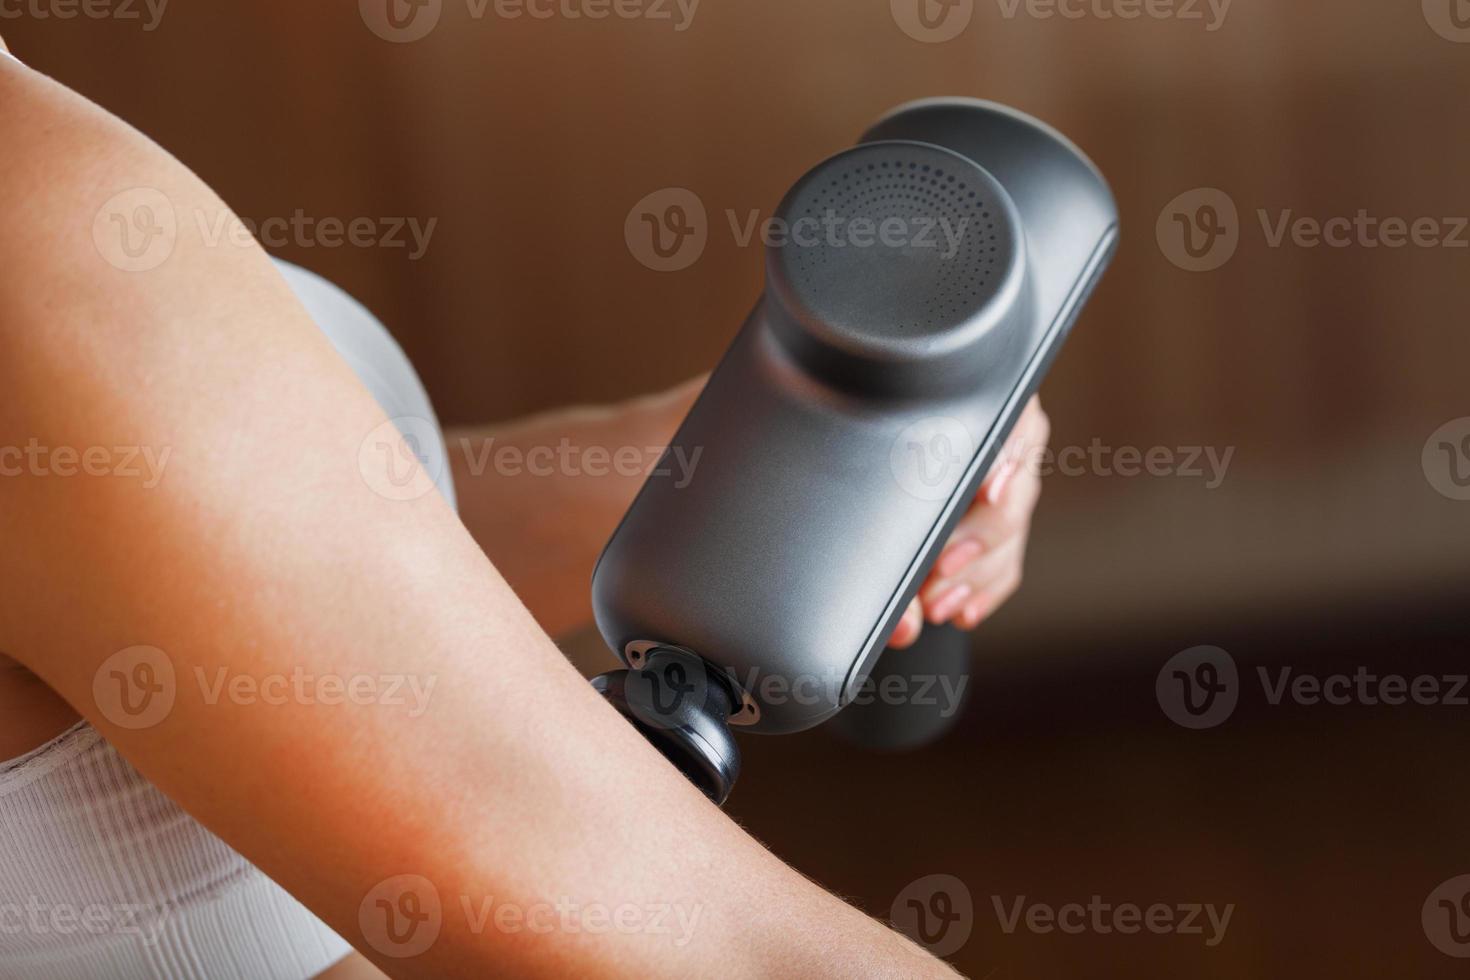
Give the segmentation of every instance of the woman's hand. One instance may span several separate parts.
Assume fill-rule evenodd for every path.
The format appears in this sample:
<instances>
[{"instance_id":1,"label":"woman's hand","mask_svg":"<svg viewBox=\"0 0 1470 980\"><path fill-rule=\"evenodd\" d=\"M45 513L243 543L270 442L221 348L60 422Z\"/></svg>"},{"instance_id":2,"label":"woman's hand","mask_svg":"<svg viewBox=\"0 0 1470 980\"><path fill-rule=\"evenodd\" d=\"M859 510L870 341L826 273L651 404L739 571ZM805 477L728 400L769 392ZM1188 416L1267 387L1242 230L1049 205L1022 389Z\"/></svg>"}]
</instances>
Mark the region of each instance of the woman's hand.
<instances>
[{"instance_id":1,"label":"woman's hand","mask_svg":"<svg viewBox=\"0 0 1470 980\"><path fill-rule=\"evenodd\" d=\"M1031 518L1041 490L1040 475L1034 463L1036 455L1047 445L1050 421L1034 396L1023 412L985 483L952 535L919 595L911 602L889 643L894 648L905 648L916 642L925 621L935 625L951 622L965 630L973 629L1019 588Z\"/></svg>"}]
</instances>

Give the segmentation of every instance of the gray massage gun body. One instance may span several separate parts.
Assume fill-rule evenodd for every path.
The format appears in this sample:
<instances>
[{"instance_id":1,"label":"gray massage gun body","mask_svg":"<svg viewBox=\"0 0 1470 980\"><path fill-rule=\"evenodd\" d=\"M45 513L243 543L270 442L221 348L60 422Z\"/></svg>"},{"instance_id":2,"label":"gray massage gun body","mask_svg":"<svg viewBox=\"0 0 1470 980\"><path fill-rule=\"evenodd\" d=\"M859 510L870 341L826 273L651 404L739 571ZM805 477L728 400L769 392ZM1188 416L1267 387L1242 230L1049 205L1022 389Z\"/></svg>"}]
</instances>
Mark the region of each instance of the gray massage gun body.
<instances>
[{"instance_id":1,"label":"gray massage gun body","mask_svg":"<svg viewBox=\"0 0 1470 980\"><path fill-rule=\"evenodd\" d=\"M980 484L1108 261L1117 239L1116 209L1106 183L1088 158L1056 131L1016 111L976 100L935 99L903 105L870 128L858 146L829 159L802 178L777 211L792 239L768 251L767 288L670 445L694 468L650 477L605 549L592 579L595 619L608 645L636 670L649 650L667 646L696 655L731 680L732 724L767 733L793 732L819 724L849 702Z\"/></svg>"}]
</instances>

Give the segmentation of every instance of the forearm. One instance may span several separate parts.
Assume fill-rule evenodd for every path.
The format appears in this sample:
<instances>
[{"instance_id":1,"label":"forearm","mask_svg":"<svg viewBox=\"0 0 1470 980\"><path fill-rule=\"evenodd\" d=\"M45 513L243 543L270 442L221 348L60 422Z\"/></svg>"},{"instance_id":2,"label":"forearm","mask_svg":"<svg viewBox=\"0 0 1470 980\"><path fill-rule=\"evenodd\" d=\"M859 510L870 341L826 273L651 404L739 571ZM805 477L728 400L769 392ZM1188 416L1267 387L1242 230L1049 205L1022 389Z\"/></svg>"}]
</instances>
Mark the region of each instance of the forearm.
<instances>
[{"instance_id":1,"label":"forearm","mask_svg":"<svg viewBox=\"0 0 1470 980\"><path fill-rule=\"evenodd\" d=\"M97 205L123 187L156 187L184 215L221 206L198 181L134 134L69 94L0 66L0 140L9 154L4 191L19 213L0 233L0 446L147 447L170 454L163 478L21 476L0 482L0 647L33 670L106 735L144 774L396 976L703 974L911 975L940 969L899 938L790 871L705 801L569 668L437 494L400 502L373 492L359 451L383 415L327 345L257 248L208 247L184 220L170 259L150 272L125 273L101 261L91 235ZM378 883L407 873L425 878L442 901L442 932L428 948L408 960L386 955L360 917ZM669 907L696 917L689 943L656 931L511 930L496 923L495 906L527 910L558 902L612 910ZM168 710L140 728L111 701L114 655L144 644L171 669ZM413 680L428 697L347 699L315 687L262 698L274 679Z\"/></svg>"},{"instance_id":2,"label":"forearm","mask_svg":"<svg viewBox=\"0 0 1470 980\"><path fill-rule=\"evenodd\" d=\"M446 434L461 518L473 536L545 630L555 636L590 622L589 584L595 560L704 383L701 377L665 392L610 406L565 409L506 424L454 430ZM674 459L667 465L690 468L698 461Z\"/></svg>"}]
</instances>

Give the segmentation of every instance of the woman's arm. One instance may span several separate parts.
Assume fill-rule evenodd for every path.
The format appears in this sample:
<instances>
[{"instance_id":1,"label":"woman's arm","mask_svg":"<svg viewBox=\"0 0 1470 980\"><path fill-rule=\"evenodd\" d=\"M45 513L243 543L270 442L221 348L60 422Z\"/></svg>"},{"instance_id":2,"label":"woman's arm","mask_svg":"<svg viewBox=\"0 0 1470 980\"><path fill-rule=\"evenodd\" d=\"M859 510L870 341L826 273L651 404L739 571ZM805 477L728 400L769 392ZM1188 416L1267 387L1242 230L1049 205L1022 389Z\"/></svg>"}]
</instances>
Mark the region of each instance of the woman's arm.
<instances>
[{"instance_id":1,"label":"woman's arm","mask_svg":"<svg viewBox=\"0 0 1470 980\"><path fill-rule=\"evenodd\" d=\"M365 440L385 419L311 323L258 247L210 244L203 232L225 207L194 177L146 140L59 86L0 60L0 139L7 218L0 233L0 447L37 447L22 475L0 478L0 644L85 715L149 778L394 975L430 977L506 975L911 975L944 973L942 965L784 866L695 792L569 667L437 494L397 501L377 492Z\"/></svg>"}]
</instances>

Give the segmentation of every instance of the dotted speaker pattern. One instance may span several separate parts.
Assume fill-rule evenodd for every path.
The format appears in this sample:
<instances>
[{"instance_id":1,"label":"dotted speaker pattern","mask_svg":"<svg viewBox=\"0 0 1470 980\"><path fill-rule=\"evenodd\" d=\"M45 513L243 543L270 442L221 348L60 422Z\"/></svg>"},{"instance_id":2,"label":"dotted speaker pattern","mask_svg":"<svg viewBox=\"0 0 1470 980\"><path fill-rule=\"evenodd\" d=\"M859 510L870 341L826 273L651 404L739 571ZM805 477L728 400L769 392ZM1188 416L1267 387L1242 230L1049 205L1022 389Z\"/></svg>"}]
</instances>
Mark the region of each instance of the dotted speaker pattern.
<instances>
[{"instance_id":1,"label":"dotted speaker pattern","mask_svg":"<svg viewBox=\"0 0 1470 980\"><path fill-rule=\"evenodd\" d=\"M812 181L786 209L793 229L801 218L818 223L802 242L792 239L783 246L792 279L808 284L831 281L827 275L858 270L843 267L861 265L863 273L884 277L884 270L861 252L881 254L879 261L892 263L894 289L902 288L911 296L902 313L887 321L861 323L865 332L907 334L940 331L962 321L983 305L1002 277L1005 257L990 202L962 168L938 163L912 153L889 153L880 159L874 150L831 164L831 174ZM854 246L849 235L854 218L867 219L880 230L885 220L897 218L902 226L901 245L886 245L877 234L867 234L868 244ZM825 220L836 227L843 245L830 245Z\"/></svg>"}]
</instances>

